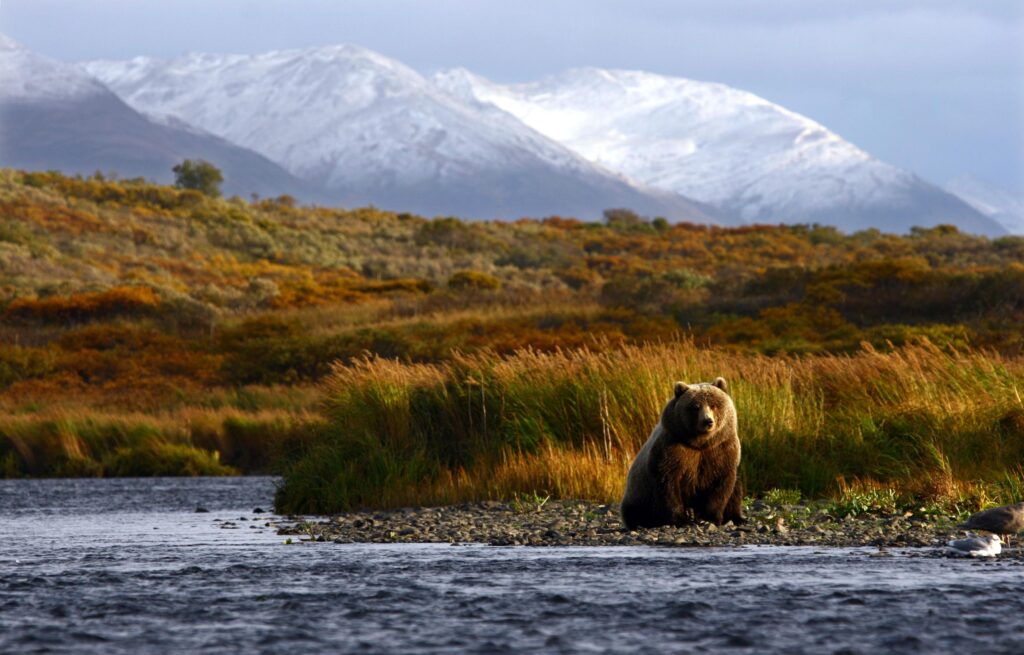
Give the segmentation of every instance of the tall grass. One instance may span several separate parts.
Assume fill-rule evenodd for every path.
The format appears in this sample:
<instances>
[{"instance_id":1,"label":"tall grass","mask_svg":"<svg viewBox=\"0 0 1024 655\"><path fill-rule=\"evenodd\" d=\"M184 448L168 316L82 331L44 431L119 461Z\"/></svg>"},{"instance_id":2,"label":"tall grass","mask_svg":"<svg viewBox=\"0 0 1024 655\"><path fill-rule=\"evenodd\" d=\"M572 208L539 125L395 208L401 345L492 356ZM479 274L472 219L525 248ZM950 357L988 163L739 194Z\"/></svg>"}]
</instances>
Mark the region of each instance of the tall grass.
<instances>
[{"instance_id":1,"label":"tall grass","mask_svg":"<svg viewBox=\"0 0 1024 655\"><path fill-rule=\"evenodd\" d=\"M516 493L542 491L556 496L618 501L631 459L652 429L676 379L696 381L727 377L737 407L743 452L742 475L751 494L778 488L799 489L806 498L822 497L853 485L889 485L916 496L939 498L982 488L992 498L1017 496L1024 480L1020 464L1024 459L1024 361L983 352L945 351L927 343L883 353L867 347L857 354L798 357L769 357L700 348L690 341L598 351L583 350L543 353L527 350L505 359L486 353L456 357L449 363L425 365L370 358L349 366L337 366L325 384L325 426L303 446L302 456L289 468L276 500L281 511L328 512L363 506L383 507L513 497Z\"/></svg>"},{"instance_id":2,"label":"tall grass","mask_svg":"<svg viewBox=\"0 0 1024 655\"><path fill-rule=\"evenodd\" d=\"M93 408L60 408L43 412L0 416L0 477L39 476L73 477L178 475L232 475L240 473L278 472L282 463L289 460L309 428L317 419L311 415L269 410L246 412L230 408L211 409L187 408L156 414L99 411Z\"/></svg>"}]
</instances>

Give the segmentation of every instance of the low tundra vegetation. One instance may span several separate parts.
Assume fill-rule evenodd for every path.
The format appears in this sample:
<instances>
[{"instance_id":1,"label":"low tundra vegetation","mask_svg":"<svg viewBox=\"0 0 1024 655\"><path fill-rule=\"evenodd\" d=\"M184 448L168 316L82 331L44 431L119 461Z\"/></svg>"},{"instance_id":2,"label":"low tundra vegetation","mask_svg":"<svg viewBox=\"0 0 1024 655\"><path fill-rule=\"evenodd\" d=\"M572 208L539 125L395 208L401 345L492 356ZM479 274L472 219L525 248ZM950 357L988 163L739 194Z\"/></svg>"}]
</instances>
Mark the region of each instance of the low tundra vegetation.
<instances>
[{"instance_id":1,"label":"low tundra vegetation","mask_svg":"<svg viewBox=\"0 0 1024 655\"><path fill-rule=\"evenodd\" d=\"M941 225L900 236L869 230L847 235L822 225L719 227L667 222L616 209L597 222L557 216L486 222L396 213L371 207L346 209L298 205L291 197L246 200L101 174L89 177L0 169L0 476L203 474L285 472L279 507L304 512L491 498L618 498L632 454L649 433L673 381L728 377L740 411L747 492L783 506L798 492L804 503L824 496L856 513L892 505L880 490L892 489L900 508L952 499L964 507L1023 497L1021 464L1024 413L1019 396L1024 313L1024 237L978 238Z\"/></svg>"}]
</instances>

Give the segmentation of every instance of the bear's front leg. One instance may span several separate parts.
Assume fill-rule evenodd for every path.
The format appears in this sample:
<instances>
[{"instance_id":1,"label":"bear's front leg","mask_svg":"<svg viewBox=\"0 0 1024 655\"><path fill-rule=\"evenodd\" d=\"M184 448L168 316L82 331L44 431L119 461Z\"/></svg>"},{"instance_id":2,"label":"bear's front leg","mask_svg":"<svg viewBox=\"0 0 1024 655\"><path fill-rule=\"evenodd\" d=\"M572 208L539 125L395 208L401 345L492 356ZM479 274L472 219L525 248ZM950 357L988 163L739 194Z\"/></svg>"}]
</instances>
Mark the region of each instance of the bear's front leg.
<instances>
[{"instance_id":1,"label":"bear's front leg","mask_svg":"<svg viewBox=\"0 0 1024 655\"><path fill-rule=\"evenodd\" d=\"M683 500L680 485L676 484L667 484L665 491L665 501L670 517L671 524L677 527L692 524L694 521L692 509L686 506Z\"/></svg>"},{"instance_id":2,"label":"bear's front leg","mask_svg":"<svg viewBox=\"0 0 1024 655\"><path fill-rule=\"evenodd\" d=\"M734 485L732 493L728 501L723 517L724 521L732 521L734 525L741 525L747 521L743 513L743 507L744 487L741 481L737 479Z\"/></svg>"},{"instance_id":3,"label":"bear's front leg","mask_svg":"<svg viewBox=\"0 0 1024 655\"><path fill-rule=\"evenodd\" d=\"M703 518L717 525L722 525L725 521L726 512L729 507L729 502L735 491L737 477L736 472L732 472L716 480L712 486L706 490L702 505L703 513Z\"/></svg>"}]
</instances>

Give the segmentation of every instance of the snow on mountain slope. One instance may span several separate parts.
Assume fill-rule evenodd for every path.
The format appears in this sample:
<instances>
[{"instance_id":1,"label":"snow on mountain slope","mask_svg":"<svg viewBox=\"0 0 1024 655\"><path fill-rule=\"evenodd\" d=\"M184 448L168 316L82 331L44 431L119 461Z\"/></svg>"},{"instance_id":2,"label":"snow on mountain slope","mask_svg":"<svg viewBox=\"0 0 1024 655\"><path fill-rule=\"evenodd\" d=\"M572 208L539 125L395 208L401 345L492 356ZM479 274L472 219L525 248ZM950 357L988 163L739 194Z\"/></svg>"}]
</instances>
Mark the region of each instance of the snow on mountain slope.
<instances>
[{"instance_id":1,"label":"snow on mountain slope","mask_svg":"<svg viewBox=\"0 0 1024 655\"><path fill-rule=\"evenodd\" d=\"M280 167L264 157L189 126L156 123L130 108L100 82L82 72L78 67L51 60L35 54L5 36L0 35L0 165L31 170L61 170L68 173L116 172L125 177L141 176L165 182L173 180L172 167L186 158L206 159L221 168L225 175L224 190L229 193L277 195L285 192L304 199L317 200L318 196Z\"/></svg>"},{"instance_id":2,"label":"snow on mountain slope","mask_svg":"<svg viewBox=\"0 0 1024 655\"><path fill-rule=\"evenodd\" d=\"M372 202L396 209L493 217L563 213L593 218L608 206L627 206L643 213L663 214L672 218L718 222L712 209L697 206L673 192L639 189L624 178L592 163L489 104L457 99L435 87L418 73L394 60L355 46L343 45L302 50L277 51L253 56L193 54L168 62L139 58L123 62L90 62L83 67L107 84L136 109L156 115L172 115L267 156L301 178L332 190L340 200L352 203Z\"/></svg>"},{"instance_id":3,"label":"snow on mountain slope","mask_svg":"<svg viewBox=\"0 0 1024 655\"><path fill-rule=\"evenodd\" d=\"M55 101L101 95L109 92L100 82L81 73L76 66L62 63L40 57L36 55L5 35L0 34L0 96L7 101L23 100L51 100Z\"/></svg>"},{"instance_id":4,"label":"snow on mountain slope","mask_svg":"<svg viewBox=\"0 0 1024 655\"><path fill-rule=\"evenodd\" d=\"M953 222L974 233L999 234L1002 228L956 198L928 184L912 174L878 160L817 123L752 94L723 85L633 71L584 68L525 84L499 85L461 69L435 74L434 82L454 95L494 104L540 132L560 142L594 162L655 187L674 191L737 214L749 222L822 222L849 230L873 227L902 232L913 226Z\"/></svg>"},{"instance_id":5,"label":"snow on mountain slope","mask_svg":"<svg viewBox=\"0 0 1024 655\"><path fill-rule=\"evenodd\" d=\"M998 188L972 176L966 175L950 180L944 187L948 191L958 196L977 210L999 222L1009 233L1017 235L1024 235L1024 199L1015 196L1006 190Z\"/></svg>"}]
</instances>

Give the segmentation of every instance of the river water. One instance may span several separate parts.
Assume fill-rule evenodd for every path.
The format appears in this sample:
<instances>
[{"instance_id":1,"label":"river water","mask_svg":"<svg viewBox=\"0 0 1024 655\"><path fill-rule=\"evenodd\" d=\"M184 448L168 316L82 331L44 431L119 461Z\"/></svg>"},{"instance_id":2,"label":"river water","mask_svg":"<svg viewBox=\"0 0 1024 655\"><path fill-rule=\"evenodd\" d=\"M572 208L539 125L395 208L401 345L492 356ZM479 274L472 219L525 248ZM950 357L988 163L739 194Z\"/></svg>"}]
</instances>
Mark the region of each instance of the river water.
<instances>
[{"instance_id":1,"label":"river water","mask_svg":"<svg viewBox=\"0 0 1024 655\"><path fill-rule=\"evenodd\" d=\"M1016 560L974 561L921 557L911 551L880 558L869 549L750 547L733 549L597 548L542 548L434 545L344 545L329 543L286 544L255 508L270 509L275 480L268 478L33 480L0 481L0 653L63 652L118 653L216 652L464 652L953 653L1024 653L1024 567Z\"/></svg>"}]
</instances>

